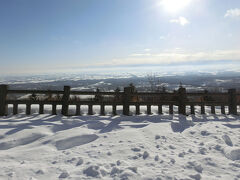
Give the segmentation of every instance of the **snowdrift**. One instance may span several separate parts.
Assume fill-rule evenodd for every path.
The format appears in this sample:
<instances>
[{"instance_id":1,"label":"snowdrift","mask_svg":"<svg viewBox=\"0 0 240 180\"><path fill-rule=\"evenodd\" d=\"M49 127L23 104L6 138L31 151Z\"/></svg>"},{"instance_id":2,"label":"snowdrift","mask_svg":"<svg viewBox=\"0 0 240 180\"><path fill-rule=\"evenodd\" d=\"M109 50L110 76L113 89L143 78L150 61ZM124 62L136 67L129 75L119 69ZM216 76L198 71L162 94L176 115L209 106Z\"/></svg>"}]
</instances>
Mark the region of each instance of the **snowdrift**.
<instances>
[{"instance_id":1,"label":"snowdrift","mask_svg":"<svg viewBox=\"0 0 240 180\"><path fill-rule=\"evenodd\" d=\"M0 117L0 180L14 179L18 180L27 179L53 180L58 179L134 179L154 180L167 179L193 179L197 180L202 179L240 179L240 119L238 116L224 115L204 115L192 116L170 115L160 115L121 116L101 116L97 115L93 116L68 117L47 115L40 115L34 114L27 116L21 114L16 116Z\"/></svg>"}]
</instances>

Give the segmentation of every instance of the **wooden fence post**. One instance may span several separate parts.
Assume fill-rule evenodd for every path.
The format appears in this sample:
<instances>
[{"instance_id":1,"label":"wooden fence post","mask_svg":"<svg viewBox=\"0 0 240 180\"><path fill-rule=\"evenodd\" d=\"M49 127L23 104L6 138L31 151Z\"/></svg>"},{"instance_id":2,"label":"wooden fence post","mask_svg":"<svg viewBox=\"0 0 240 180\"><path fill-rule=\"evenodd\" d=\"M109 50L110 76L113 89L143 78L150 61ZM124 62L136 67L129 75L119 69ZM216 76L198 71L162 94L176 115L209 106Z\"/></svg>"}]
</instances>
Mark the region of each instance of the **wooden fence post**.
<instances>
[{"instance_id":1,"label":"wooden fence post","mask_svg":"<svg viewBox=\"0 0 240 180\"><path fill-rule=\"evenodd\" d=\"M224 114L225 114L225 106L223 104L221 107L221 113Z\"/></svg>"},{"instance_id":2,"label":"wooden fence post","mask_svg":"<svg viewBox=\"0 0 240 180\"><path fill-rule=\"evenodd\" d=\"M26 105L26 115L30 115L31 113L31 105L32 104L28 103Z\"/></svg>"},{"instance_id":3,"label":"wooden fence post","mask_svg":"<svg viewBox=\"0 0 240 180\"><path fill-rule=\"evenodd\" d=\"M44 105L45 104L41 103L39 105L39 114L44 114Z\"/></svg>"},{"instance_id":4,"label":"wooden fence post","mask_svg":"<svg viewBox=\"0 0 240 180\"><path fill-rule=\"evenodd\" d=\"M6 104L7 93L8 89L8 85L0 85L0 116L4 116L7 115L8 111L7 107L8 109L8 106Z\"/></svg>"},{"instance_id":5,"label":"wooden fence post","mask_svg":"<svg viewBox=\"0 0 240 180\"><path fill-rule=\"evenodd\" d=\"M125 115L129 116L129 104L131 96L130 95L131 91L130 87L126 87L124 88L123 103L123 115Z\"/></svg>"},{"instance_id":6,"label":"wooden fence post","mask_svg":"<svg viewBox=\"0 0 240 180\"><path fill-rule=\"evenodd\" d=\"M77 104L79 105L76 105L76 116L81 115L81 105Z\"/></svg>"},{"instance_id":7,"label":"wooden fence post","mask_svg":"<svg viewBox=\"0 0 240 180\"><path fill-rule=\"evenodd\" d=\"M57 113L56 108L57 108L56 104L52 104L52 115L57 115Z\"/></svg>"},{"instance_id":8,"label":"wooden fence post","mask_svg":"<svg viewBox=\"0 0 240 180\"><path fill-rule=\"evenodd\" d=\"M203 102L201 105L201 114L205 114L205 104Z\"/></svg>"},{"instance_id":9,"label":"wooden fence post","mask_svg":"<svg viewBox=\"0 0 240 180\"><path fill-rule=\"evenodd\" d=\"M237 115L237 100L236 93L236 89L230 89L228 90L229 96L229 114Z\"/></svg>"},{"instance_id":10,"label":"wooden fence post","mask_svg":"<svg viewBox=\"0 0 240 180\"><path fill-rule=\"evenodd\" d=\"M70 95L70 86L64 86L64 93L62 99L62 115L67 116L68 114L69 104L68 103Z\"/></svg>"},{"instance_id":11,"label":"wooden fence post","mask_svg":"<svg viewBox=\"0 0 240 180\"><path fill-rule=\"evenodd\" d=\"M215 114L215 106L213 104L211 107L211 114Z\"/></svg>"},{"instance_id":12,"label":"wooden fence post","mask_svg":"<svg viewBox=\"0 0 240 180\"><path fill-rule=\"evenodd\" d=\"M147 105L147 114L149 115L153 114L151 112L151 105Z\"/></svg>"},{"instance_id":13,"label":"wooden fence post","mask_svg":"<svg viewBox=\"0 0 240 180\"><path fill-rule=\"evenodd\" d=\"M120 93L119 95L120 89L118 88L116 88L114 98L114 102L112 106L112 115L115 116L117 115L117 104L121 98L120 97Z\"/></svg>"},{"instance_id":14,"label":"wooden fence post","mask_svg":"<svg viewBox=\"0 0 240 180\"><path fill-rule=\"evenodd\" d=\"M138 103L136 106L136 115L140 115L140 105Z\"/></svg>"},{"instance_id":15,"label":"wooden fence post","mask_svg":"<svg viewBox=\"0 0 240 180\"><path fill-rule=\"evenodd\" d=\"M158 114L163 114L162 111L162 105L158 105Z\"/></svg>"},{"instance_id":16,"label":"wooden fence post","mask_svg":"<svg viewBox=\"0 0 240 180\"><path fill-rule=\"evenodd\" d=\"M169 107L169 114L172 115L173 113L173 104L170 104Z\"/></svg>"},{"instance_id":17,"label":"wooden fence post","mask_svg":"<svg viewBox=\"0 0 240 180\"><path fill-rule=\"evenodd\" d=\"M186 115L186 107L185 103L186 99L186 89L181 87L180 87L178 91L178 96L179 94L178 99L179 106L178 111L179 115L180 114Z\"/></svg>"},{"instance_id":18,"label":"wooden fence post","mask_svg":"<svg viewBox=\"0 0 240 180\"><path fill-rule=\"evenodd\" d=\"M194 116L195 112L195 108L194 105L192 105L190 106L191 110L191 114L193 114Z\"/></svg>"},{"instance_id":19,"label":"wooden fence post","mask_svg":"<svg viewBox=\"0 0 240 180\"><path fill-rule=\"evenodd\" d=\"M90 104L88 106L88 115L93 115L93 106L94 105Z\"/></svg>"},{"instance_id":20,"label":"wooden fence post","mask_svg":"<svg viewBox=\"0 0 240 180\"><path fill-rule=\"evenodd\" d=\"M19 104L15 103L13 105L13 115L19 114L18 113L18 105Z\"/></svg>"},{"instance_id":21,"label":"wooden fence post","mask_svg":"<svg viewBox=\"0 0 240 180\"><path fill-rule=\"evenodd\" d=\"M115 103L112 107L112 112L113 116L117 115L117 107Z\"/></svg>"},{"instance_id":22,"label":"wooden fence post","mask_svg":"<svg viewBox=\"0 0 240 180\"><path fill-rule=\"evenodd\" d=\"M105 114L105 106L102 102L100 109L100 115L104 116Z\"/></svg>"}]
</instances>

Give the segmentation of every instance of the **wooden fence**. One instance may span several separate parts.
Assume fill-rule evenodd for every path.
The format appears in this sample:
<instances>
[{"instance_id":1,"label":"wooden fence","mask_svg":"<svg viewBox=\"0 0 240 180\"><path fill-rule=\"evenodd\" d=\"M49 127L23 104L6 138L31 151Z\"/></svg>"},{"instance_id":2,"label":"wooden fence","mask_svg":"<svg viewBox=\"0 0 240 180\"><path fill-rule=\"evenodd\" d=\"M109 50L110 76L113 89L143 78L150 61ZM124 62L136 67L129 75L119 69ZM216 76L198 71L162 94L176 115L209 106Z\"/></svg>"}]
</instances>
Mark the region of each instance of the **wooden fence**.
<instances>
[{"instance_id":1,"label":"wooden fence","mask_svg":"<svg viewBox=\"0 0 240 180\"><path fill-rule=\"evenodd\" d=\"M123 115L130 115L130 106L135 106L136 108L135 115L140 114L140 106L147 106L147 114L151 114L151 106L157 106L159 115L163 113L162 108L164 106L169 106L169 114L174 114L173 106L177 106L179 115L180 114L186 115L186 106L190 106L190 113L195 115L195 106L201 106L201 114L205 114L205 107L210 105L212 114L215 114L216 105L221 108L221 113L225 115L225 107L228 107L228 113L230 114L237 115L237 106L240 105L240 94L236 93L236 89L229 89L227 93L210 93L206 91L199 93L187 93L185 88L180 87L177 91L171 92L137 92L134 86L125 87L123 92L117 90L114 92L100 92L98 89L96 92L86 91L71 91L70 86L64 86L63 91L47 90L10 90L7 85L0 85L0 116L4 116L8 114L8 105L13 104L13 114L18 114L18 106L22 104L26 105L26 113L27 115L31 114L31 105L39 105L39 114L44 114L44 105L52 105L52 114L57 114L57 105L62 105L61 113L66 116L69 115L69 105L73 105L76 106L76 115L81 115L81 105L88 105L88 114L93 115L93 106L98 105L100 106L100 114L105 115L105 106L112 106L112 114L117 116L117 106L123 106ZM29 98L11 98L24 94L29 94ZM83 96L93 96L90 98L83 98ZM44 97L40 98L42 94Z\"/></svg>"}]
</instances>

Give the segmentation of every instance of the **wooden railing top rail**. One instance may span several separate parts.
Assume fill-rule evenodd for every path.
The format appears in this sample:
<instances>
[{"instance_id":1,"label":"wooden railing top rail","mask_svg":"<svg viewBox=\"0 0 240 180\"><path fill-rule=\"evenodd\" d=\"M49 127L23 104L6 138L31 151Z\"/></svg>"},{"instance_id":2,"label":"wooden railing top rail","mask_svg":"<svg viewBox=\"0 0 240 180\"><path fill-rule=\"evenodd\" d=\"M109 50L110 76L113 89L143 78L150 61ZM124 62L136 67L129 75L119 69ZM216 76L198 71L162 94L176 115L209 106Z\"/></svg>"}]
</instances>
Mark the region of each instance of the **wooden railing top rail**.
<instances>
[{"instance_id":1,"label":"wooden railing top rail","mask_svg":"<svg viewBox=\"0 0 240 180\"><path fill-rule=\"evenodd\" d=\"M58 105L62 104L62 101L60 100L8 100L7 99L6 104L60 104ZM70 101L69 99L68 104L73 105L77 105L77 104L81 105L88 104L96 105L107 104L111 105L118 104L116 105L121 105L124 103L121 101L100 101L82 100L78 101L74 100ZM136 105L169 105L173 104L176 105L180 104L176 101L170 101L164 100L162 101L156 102L148 101L130 102L129 103L129 104ZM201 104L210 105L220 106L223 105L228 105L228 102L226 101L206 101L202 102L194 101L187 101L186 100L185 105L203 105ZM240 104L240 103L236 103L239 104Z\"/></svg>"},{"instance_id":2,"label":"wooden railing top rail","mask_svg":"<svg viewBox=\"0 0 240 180\"><path fill-rule=\"evenodd\" d=\"M65 91L57 90L8 90L7 93L10 94L63 94L64 92ZM125 93L123 92L107 92L83 91L70 91L70 94L73 95L97 95L95 94L102 95L114 95L119 94L117 95L122 95ZM133 92L135 93L131 93L131 95L144 95L148 96L163 95L178 95L178 93L170 92ZM209 93L201 92L203 93L197 92L190 92L192 93L186 92L186 95L189 96L201 96L205 95L214 96L228 95L228 93L220 93L207 92ZM240 95L240 93L236 93L236 95Z\"/></svg>"},{"instance_id":3,"label":"wooden railing top rail","mask_svg":"<svg viewBox=\"0 0 240 180\"><path fill-rule=\"evenodd\" d=\"M37 94L63 94L64 92L65 91L50 90L8 90L7 93L10 94L34 94L32 93Z\"/></svg>"},{"instance_id":4,"label":"wooden railing top rail","mask_svg":"<svg viewBox=\"0 0 240 180\"><path fill-rule=\"evenodd\" d=\"M70 94L73 95L97 95L95 94L102 95L117 95L115 94L121 95L125 93L121 92L101 92L87 91L70 91Z\"/></svg>"}]
</instances>

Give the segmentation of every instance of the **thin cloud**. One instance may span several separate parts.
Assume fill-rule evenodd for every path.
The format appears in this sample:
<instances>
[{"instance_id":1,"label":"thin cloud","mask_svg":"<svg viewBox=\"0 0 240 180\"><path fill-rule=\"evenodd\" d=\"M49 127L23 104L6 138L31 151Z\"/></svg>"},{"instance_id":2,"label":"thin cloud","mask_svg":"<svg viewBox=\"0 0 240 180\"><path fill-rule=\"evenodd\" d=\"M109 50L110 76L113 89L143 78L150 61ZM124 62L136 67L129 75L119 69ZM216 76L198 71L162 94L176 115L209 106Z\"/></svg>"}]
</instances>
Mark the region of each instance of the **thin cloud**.
<instances>
[{"instance_id":1,"label":"thin cloud","mask_svg":"<svg viewBox=\"0 0 240 180\"><path fill-rule=\"evenodd\" d=\"M170 21L171 23L175 23L179 24L183 26L190 23L185 17L179 16L181 17L179 17L176 19L171 19Z\"/></svg>"},{"instance_id":2,"label":"thin cloud","mask_svg":"<svg viewBox=\"0 0 240 180\"><path fill-rule=\"evenodd\" d=\"M147 52L151 51L151 49L147 48L143 50Z\"/></svg>"},{"instance_id":3,"label":"thin cloud","mask_svg":"<svg viewBox=\"0 0 240 180\"><path fill-rule=\"evenodd\" d=\"M224 16L225 18L229 17L233 18L238 17L240 17L240 9L236 8L235 9L231 9L227 10L227 11Z\"/></svg>"},{"instance_id":4,"label":"thin cloud","mask_svg":"<svg viewBox=\"0 0 240 180\"><path fill-rule=\"evenodd\" d=\"M140 56L138 57L147 56L151 56L153 54L147 53L136 53L134 54L129 55L132 56Z\"/></svg>"},{"instance_id":5,"label":"thin cloud","mask_svg":"<svg viewBox=\"0 0 240 180\"><path fill-rule=\"evenodd\" d=\"M182 49L177 48L177 49L163 51L159 53L154 53L132 54L127 57L123 58L114 59L110 61L96 64L96 66L105 66L103 67L112 66L135 66L151 64L154 65L171 65L184 63L188 63L199 62L204 64L204 62L211 61L240 61L240 51L238 50L225 50L207 51L193 52L189 52L185 51Z\"/></svg>"},{"instance_id":6,"label":"thin cloud","mask_svg":"<svg viewBox=\"0 0 240 180\"><path fill-rule=\"evenodd\" d=\"M133 68L140 67L165 66L186 65L196 64L203 65L207 65L212 62L214 63L214 66L220 66L221 62L226 62L233 65L233 67L239 67L233 63L240 63L240 50L226 50L204 51L187 51L178 47L178 48L164 50L158 53L147 53L131 54L125 57L112 59L110 60L104 61L97 63L95 62L83 64L84 63L75 64L73 67L70 63L69 65L64 64L60 64L54 67L49 67L45 66L39 67L34 66L28 67L30 69L26 69L26 67L19 67L17 68L13 67L10 69L6 70L5 67L0 67L1 73L5 74L20 73L41 73L43 69L46 73L50 72L52 73L65 71L63 72L71 72L74 70L81 70L81 72L87 72L91 69L94 70L98 70L104 68L110 68L135 67Z\"/></svg>"}]
</instances>

